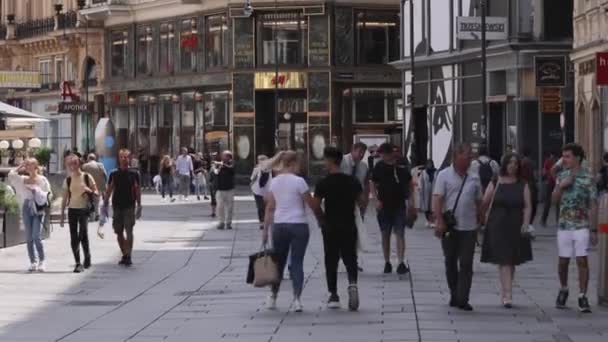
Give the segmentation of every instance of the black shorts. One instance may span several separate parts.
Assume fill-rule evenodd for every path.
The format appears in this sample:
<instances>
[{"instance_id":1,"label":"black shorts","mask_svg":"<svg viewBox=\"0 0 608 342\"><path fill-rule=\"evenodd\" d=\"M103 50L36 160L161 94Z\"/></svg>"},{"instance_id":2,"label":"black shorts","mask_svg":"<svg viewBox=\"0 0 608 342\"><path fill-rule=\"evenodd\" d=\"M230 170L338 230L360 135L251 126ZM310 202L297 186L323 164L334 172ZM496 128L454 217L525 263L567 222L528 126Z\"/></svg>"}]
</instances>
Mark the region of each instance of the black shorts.
<instances>
[{"instance_id":1,"label":"black shorts","mask_svg":"<svg viewBox=\"0 0 608 342\"><path fill-rule=\"evenodd\" d=\"M135 208L128 208L124 209L120 208L113 208L113 229L116 234L122 234L126 231L128 234L132 233L135 223Z\"/></svg>"}]
</instances>

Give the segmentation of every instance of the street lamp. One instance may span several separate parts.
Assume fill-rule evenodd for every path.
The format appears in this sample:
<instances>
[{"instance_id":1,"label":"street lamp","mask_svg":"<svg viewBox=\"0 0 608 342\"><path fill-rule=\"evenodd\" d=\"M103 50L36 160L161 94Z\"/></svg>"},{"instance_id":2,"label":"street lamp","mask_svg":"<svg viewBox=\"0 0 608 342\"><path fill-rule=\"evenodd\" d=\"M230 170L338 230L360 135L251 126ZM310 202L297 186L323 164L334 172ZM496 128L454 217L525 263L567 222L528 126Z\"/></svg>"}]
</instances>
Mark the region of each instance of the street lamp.
<instances>
[{"instance_id":1,"label":"street lamp","mask_svg":"<svg viewBox=\"0 0 608 342\"><path fill-rule=\"evenodd\" d=\"M86 109L85 113L86 119L86 147L85 151L87 154L90 147L89 133L90 129L90 117L91 113L89 111L89 75L91 64L91 60L88 53L88 27L89 23L87 18L81 14L78 19L84 19L85 25L85 66L84 70L85 70L84 80L85 100ZM77 0L77 6L80 12L83 10L86 4L86 0Z\"/></svg>"},{"instance_id":2,"label":"street lamp","mask_svg":"<svg viewBox=\"0 0 608 342\"><path fill-rule=\"evenodd\" d=\"M405 42L405 28L403 24L405 11L405 3L409 1L409 34L410 74L410 95L406 94L406 81L405 76L402 81L402 101L403 105L402 138L402 151L406 156L410 145L410 133L413 129L415 120L414 116L415 106L415 38L414 31L415 27L414 22L414 0L405 0L401 0L401 33L402 37L401 41ZM405 110L409 101L410 107L409 129L406 120L405 111ZM406 46L402 43L402 59L404 59L405 55ZM422 157L426 160L426 155Z\"/></svg>"},{"instance_id":3,"label":"street lamp","mask_svg":"<svg viewBox=\"0 0 608 342\"><path fill-rule=\"evenodd\" d=\"M243 12L246 17L250 17L253 13L254 10L252 5L251 4L251 0L246 0L243 10Z\"/></svg>"}]
</instances>

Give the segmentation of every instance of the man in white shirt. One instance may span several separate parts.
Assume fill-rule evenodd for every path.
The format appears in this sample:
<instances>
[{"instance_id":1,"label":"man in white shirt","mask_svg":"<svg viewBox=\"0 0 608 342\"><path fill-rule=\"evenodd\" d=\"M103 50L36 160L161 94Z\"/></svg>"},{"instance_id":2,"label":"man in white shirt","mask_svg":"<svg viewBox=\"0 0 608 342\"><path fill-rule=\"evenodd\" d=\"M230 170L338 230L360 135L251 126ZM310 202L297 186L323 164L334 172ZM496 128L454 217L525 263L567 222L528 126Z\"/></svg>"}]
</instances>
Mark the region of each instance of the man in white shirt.
<instances>
[{"instance_id":1,"label":"man in white shirt","mask_svg":"<svg viewBox=\"0 0 608 342\"><path fill-rule=\"evenodd\" d=\"M361 209L361 214L364 216L369 196L369 169L367 163L363 159L367 149L367 145L361 142L359 142L354 144L350 153L344 156L340 166L342 173L350 175L356 178L360 183L364 192L367 196L365 204Z\"/></svg>"},{"instance_id":2,"label":"man in white shirt","mask_svg":"<svg viewBox=\"0 0 608 342\"><path fill-rule=\"evenodd\" d=\"M179 182L179 193L182 198L187 202L190 189L190 185L191 177L193 170L193 164L192 159L188 153L188 149L184 147L181 150L181 154L177 157L176 162L176 172Z\"/></svg>"}]
</instances>

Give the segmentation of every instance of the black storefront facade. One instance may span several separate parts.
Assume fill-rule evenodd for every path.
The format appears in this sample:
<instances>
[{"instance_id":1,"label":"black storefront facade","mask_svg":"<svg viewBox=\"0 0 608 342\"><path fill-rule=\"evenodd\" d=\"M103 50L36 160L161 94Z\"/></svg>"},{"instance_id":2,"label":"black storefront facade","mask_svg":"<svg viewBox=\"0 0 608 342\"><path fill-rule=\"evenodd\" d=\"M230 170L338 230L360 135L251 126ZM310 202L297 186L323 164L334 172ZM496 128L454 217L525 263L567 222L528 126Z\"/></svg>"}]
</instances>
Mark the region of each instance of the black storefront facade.
<instances>
[{"instance_id":1,"label":"black storefront facade","mask_svg":"<svg viewBox=\"0 0 608 342\"><path fill-rule=\"evenodd\" d=\"M560 1L560 6L554 1L519 0L515 1L487 0L487 16L506 18L507 40L488 41L487 52L486 111L482 106L482 72L481 45L479 41L457 39L457 17L481 17L480 0L420 0L414 2L415 89L415 107L406 106L406 115L411 141L410 149L419 159L430 158L439 166L451 162L451 144L458 142L471 142L475 148L486 144L492 157L498 160L504 152L506 145L512 145L519 153L525 148L530 148L532 156L540 166L543 155L559 148L565 140L570 142L574 138L573 75L568 55L572 46L572 1ZM559 107L550 108L542 101L544 90L536 84L535 60L543 57L556 57L564 61L565 85L550 88L558 94ZM404 10L403 55L401 60L394 64L403 71L405 94L411 94L409 3L405 2Z\"/></svg>"},{"instance_id":2,"label":"black storefront facade","mask_svg":"<svg viewBox=\"0 0 608 342\"><path fill-rule=\"evenodd\" d=\"M106 98L110 116L115 127L117 146L143 150L153 162L166 154L175 155L182 145L209 153L230 149L234 151L239 174L247 174L253 168L256 155L271 155L278 150L291 149L300 152L306 161L306 172L312 176L320 174L323 147L332 144L347 148L359 134L383 134L398 140L401 114L401 74L389 64L399 58L399 22L397 6L374 5L359 7L345 6L335 7L320 3L300 5L278 3L278 8L256 6L253 16L245 16L241 8L226 8L180 17L106 28Z\"/></svg>"}]
</instances>

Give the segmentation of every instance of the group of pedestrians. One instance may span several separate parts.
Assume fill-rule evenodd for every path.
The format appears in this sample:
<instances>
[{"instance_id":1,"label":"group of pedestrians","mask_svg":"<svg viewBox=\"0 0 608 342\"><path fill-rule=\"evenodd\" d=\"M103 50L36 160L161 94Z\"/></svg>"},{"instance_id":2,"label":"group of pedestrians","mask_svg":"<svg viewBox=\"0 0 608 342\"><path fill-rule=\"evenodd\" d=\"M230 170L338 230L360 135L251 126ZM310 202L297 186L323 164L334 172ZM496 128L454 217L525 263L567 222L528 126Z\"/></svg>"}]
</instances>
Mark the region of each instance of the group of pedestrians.
<instances>
[{"instance_id":1,"label":"group of pedestrians","mask_svg":"<svg viewBox=\"0 0 608 342\"><path fill-rule=\"evenodd\" d=\"M120 265L132 265L131 254L133 246L133 229L136 219L141 216L141 198L139 174L130 169L130 152L122 149L119 154L119 168L111 173L108 177L102 164L97 162L95 154L89 154L84 166L80 155L73 153L66 154L64 161L68 176L63 183L63 193L60 216L60 227L64 228L66 208L70 235L70 245L75 262L74 273L80 273L92 266L91 248L88 233L88 222L99 218L100 211L105 216L109 214L108 203L112 199L113 226L122 255ZM36 159L31 158L25 160L19 167L9 172L9 182L15 188L21 210L21 216L26 232L27 249L30 262L29 272L46 272L45 253L42 237L44 222L48 221L53 196L49 182L40 172L40 168Z\"/></svg>"},{"instance_id":2,"label":"group of pedestrians","mask_svg":"<svg viewBox=\"0 0 608 342\"><path fill-rule=\"evenodd\" d=\"M395 236L397 251L397 273L403 275L410 271L405 256L405 227L412 224L416 216L415 202L412 196L414 184L408 168L399 160L393 145L385 144L378 148L381 158L374 162L374 170L369 170L368 163L363 159L368 148L364 143L356 143L347 156L334 147L325 147L324 160L327 175L316 184L313 195L305 180L300 173L302 160L295 151L284 151L269 159L265 156L259 156L258 165L251 176L252 186L262 226L262 239L264 244L271 242L278 261L278 274L282 275L288 263L294 298L293 303L296 313L304 310L301 300L304 278L303 263L310 235L307 214L308 209L314 213L323 236L324 258L328 294L327 304L328 308L340 308L337 281L338 264L341 258L348 276L348 308L353 311L359 308L358 274L361 270L358 253L366 233L362 226L371 193L377 198L378 212L377 220L381 228L385 262L384 273L392 273L390 248L391 236ZM273 285L267 303L268 309L275 309L280 283Z\"/></svg>"},{"instance_id":3,"label":"group of pedestrians","mask_svg":"<svg viewBox=\"0 0 608 342\"><path fill-rule=\"evenodd\" d=\"M483 226L483 239L480 261L497 265L500 282L500 301L505 308L513 308L513 281L516 267L533 259L531 242L532 220L534 216L537 189L529 154L524 152L522 156L509 151L503 156L497 173L485 187L482 180L484 176L483 162L492 168L491 160L479 161L472 166L473 159L471 145L459 144L453 148L453 164L438 173L433 190L433 209L436 235L441 239L445 260L446 276L451 294L450 305L468 311L474 310L469 302L473 273L473 264L478 231ZM597 243L597 201L598 195L596 181L588 168L583 165L585 154L581 146L571 143L563 147L558 170L552 169L556 181L550 198L559 207L557 231L558 263L560 286L555 307L562 308L566 307L569 294L568 285L568 266L571 258L575 258L579 271L579 286L578 307L581 312L587 313L591 311L587 295L589 277L588 254L589 246Z\"/></svg>"}]
</instances>

